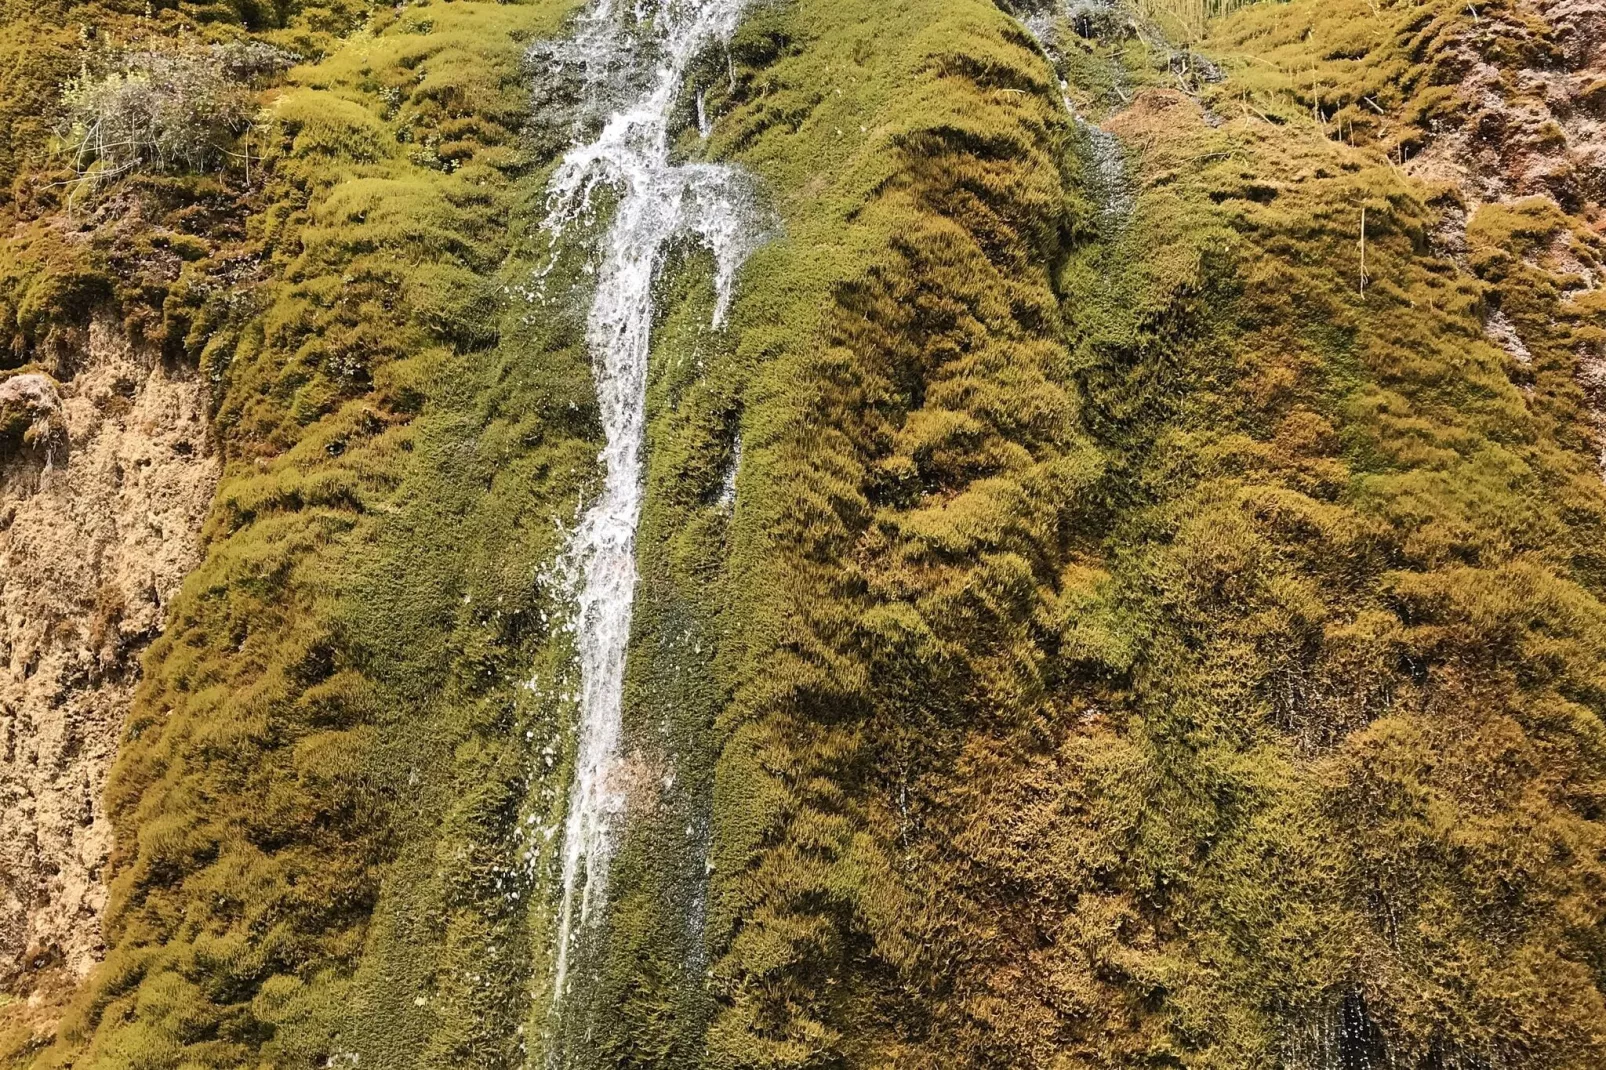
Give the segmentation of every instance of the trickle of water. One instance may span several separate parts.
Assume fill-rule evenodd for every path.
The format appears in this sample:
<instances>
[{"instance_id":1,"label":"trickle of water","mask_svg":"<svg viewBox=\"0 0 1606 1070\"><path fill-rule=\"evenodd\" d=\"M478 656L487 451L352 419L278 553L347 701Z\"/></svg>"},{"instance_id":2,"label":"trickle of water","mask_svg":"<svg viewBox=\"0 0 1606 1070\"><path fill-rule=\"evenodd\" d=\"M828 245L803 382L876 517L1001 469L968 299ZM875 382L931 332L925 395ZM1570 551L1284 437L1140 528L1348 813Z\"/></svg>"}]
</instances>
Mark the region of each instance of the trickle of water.
<instances>
[{"instance_id":1,"label":"trickle of water","mask_svg":"<svg viewBox=\"0 0 1606 1070\"><path fill-rule=\"evenodd\" d=\"M1071 101L1065 82L1061 80L1061 99L1063 107L1086 139L1084 162L1090 165L1089 183L1100 202L1100 216L1103 224L1118 226L1131 215L1135 200L1126 171L1126 163L1119 139L1082 116ZM1119 8L1108 0L1051 0L1027 8L1018 20L1036 41L1057 73L1065 67L1057 39L1061 16L1076 25L1092 28L1098 20L1116 17Z\"/></svg>"},{"instance_id":2,"label":"trickle of water","mask_svg":"<svg viewBox=\"0 0 1606 1070\"><path fill-rule=\"evenodd\" d=\"M740 468L742 456L742 441L739 433L733 443L731 459L723 477L717 504L723 508L728 508L734 506L737 492L736 483Z\"/></svg>"},{"instance_id":3,"label":"trickle of water","mask_svg":"<svg viewBox=\"0 0 1606 1070\"><path fill-rule=\"evenodd\" d=\"M1134 206L1134 196L1127 177L1124 153L1118 137L1077 115L1075 121L1088 140L1087 160L1091 165L1091 183L1100 200L1100 215L1107 222L1119 223L1129 217Z\"/></svg>"},{"instance_id":4,"label":"trickle of water","mask_svg":"<svg viewBox=\"0 0 1606 1070\"><path fill-rule=\"evenodd\" d=\"M567 152L549 185L547 227L555 241L573 222L591 217L600 191L612 193L615 213L602 243L587 333L606 444L600 457L605 467L604 486L573 532L566 560L578 590L575 630L581 677L576 761L562 846L562 891L558 907L554 1005L565 995L572 945L604 894L613 841L626 804L619 771L623 680L637 576L634 543L643 490L642 462L647 369L655 283L673 242L694 239L711 252L715 262L715 327L723 324L738 268L763 236L751 183L743 172L725 165L672 162L669 123L691 64L706 48L729 40L748 0L593 0L569 42L548 54L583 78L583 101L602 122L599 133Z\"/></svg>"}]
</instances>

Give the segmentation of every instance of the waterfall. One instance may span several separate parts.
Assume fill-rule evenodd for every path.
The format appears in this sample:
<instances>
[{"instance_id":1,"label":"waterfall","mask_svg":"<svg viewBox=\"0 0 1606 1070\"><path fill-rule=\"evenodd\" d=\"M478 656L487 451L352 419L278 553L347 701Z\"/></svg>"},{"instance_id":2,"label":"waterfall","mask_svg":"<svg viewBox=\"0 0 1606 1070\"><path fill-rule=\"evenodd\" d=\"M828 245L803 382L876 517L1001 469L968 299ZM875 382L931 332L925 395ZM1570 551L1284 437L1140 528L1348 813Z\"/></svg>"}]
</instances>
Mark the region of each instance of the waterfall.
<instances>
[{"instance_id":1,"label":"waterfall","mask_svg":"<svg viewBox=\"0 0 1606 1070\"><path fill-rule=\"evenodd\" d=\"M575 630L581 680L575 766L563 836L553 1006L564 1000L573 945L605 894L610 856L626 802L619 769L624 673L636 583L635 534L642 504L647 367L656 282L674 242L695 241L712 253L715 263L715 328L724 322L738 268L760 239L749 179L734 167L698 162L672 162L669 125L692 63L706 48L729 40L747 0L596 0L579 18L574 36L546 57L583 79L582 126L600 124L600 130L568 151L549 182L547 227L555 243L571 222L592 217L599 193L611 197L614 215L598 251L597 286L586 328L605 442L601 455L606 477L600 494L583 514L565 557L577 591Z\"/></svg>"}]
</instances>

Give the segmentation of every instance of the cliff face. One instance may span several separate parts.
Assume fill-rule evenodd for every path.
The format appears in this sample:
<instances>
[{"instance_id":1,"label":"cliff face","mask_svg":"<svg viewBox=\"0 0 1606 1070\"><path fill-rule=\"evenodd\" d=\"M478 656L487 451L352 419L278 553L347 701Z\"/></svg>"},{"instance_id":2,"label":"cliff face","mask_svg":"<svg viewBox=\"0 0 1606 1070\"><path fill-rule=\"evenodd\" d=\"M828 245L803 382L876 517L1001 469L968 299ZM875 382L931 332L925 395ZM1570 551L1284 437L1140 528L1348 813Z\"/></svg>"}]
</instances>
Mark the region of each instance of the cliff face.
<instances>
[{"instance_id":1,"label":"cliff face","mask_svg":"<svg viewBox=\"0 0 1606 1070\"><path fill-rule=\"evenodd\" d=\"M216 483L217 461L208 420L208 393L193 371L165 366L158 355L129 347L116 323L98 319L61 351L49 371L21 372L0 380L0 398L10 426L0 481L0 611L4 624L0 686L0 772L6 819L0 830L0 981L13 993L82 980L99 959L111 829L103 801L107 777L139 675L139 657L161 629L180 584L199 559L199 531Z\"/></svg>"},{"instance_id":2,"label":"cliff face","mask_svg":"<svg viewBox=\"0 0 1606 1070\"><path fill-rule=\"evenodd\" d=\"M0 249L6 514L0 584L12 653L0 935L23 964L0 1007L0 1062L32 1067L1098 1068L1584 1070L1606 1062L1606 146L1606 9L1595 2L1310 0L1246 5L706 0L728 18L655 98L687 6L549 3L255 4L5 7L7 238ZM728 310L716 288L718 243L686 225L654 261L635 526L628 644L611 751L586 770L587 687L572 535L612 464L596 302L609 292L617 172L556 229L554 176L565 151L664 115L667 160L740 168L751 236ZM565 945L566 829L577 775L598 784L607 878ZM134 155L85 133L132 108ZM199 116L175 92L226 102Z\"/></svg>"}]
</instances>

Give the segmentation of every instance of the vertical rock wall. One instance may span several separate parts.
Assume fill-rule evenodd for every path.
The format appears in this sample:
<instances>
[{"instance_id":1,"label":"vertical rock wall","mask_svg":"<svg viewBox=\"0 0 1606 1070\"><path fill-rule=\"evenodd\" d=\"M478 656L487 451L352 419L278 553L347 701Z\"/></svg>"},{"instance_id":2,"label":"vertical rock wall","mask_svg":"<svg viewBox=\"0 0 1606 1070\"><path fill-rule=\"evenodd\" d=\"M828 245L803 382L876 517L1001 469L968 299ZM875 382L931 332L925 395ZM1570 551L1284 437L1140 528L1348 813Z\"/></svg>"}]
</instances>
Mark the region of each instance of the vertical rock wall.
<instances>
[{"instance_id":1,"label":"vertical rock wall","mask_svg":"<svg viewBox=\"0 0 1606 1070\"><path fill-rule=\"evenodd\" d=\"M0 381L0 642L0 919L0 989L27 990L45 973L63 971L73 980L87 972L101 948L100 919L106 896L101 874L111 842L101 795L139 672L139 655L163 626L168 602L198 558L198 531L216 483L218 460L208 433L206 385L188 368L167 367L155 355L131 349L110 321L97 321L52 370L15 373Z\"/></svg>"}]
</instances>

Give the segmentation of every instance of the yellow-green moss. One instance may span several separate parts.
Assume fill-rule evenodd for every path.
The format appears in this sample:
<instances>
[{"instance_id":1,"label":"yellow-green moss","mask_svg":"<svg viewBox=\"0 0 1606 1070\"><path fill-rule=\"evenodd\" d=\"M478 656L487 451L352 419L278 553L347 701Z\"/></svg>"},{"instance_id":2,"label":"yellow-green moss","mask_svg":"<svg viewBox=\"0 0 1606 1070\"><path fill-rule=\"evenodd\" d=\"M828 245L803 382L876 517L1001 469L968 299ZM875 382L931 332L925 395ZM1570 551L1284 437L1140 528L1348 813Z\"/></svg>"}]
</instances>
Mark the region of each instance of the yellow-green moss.
<instances>
[{"instance_id":1,"label":"yellow-green moss","mask_svg":"<svg viewBox=\"0 0 1606 1070\"><path fill-rule=\"evenodd\" d=\"M1205 37L1226 81L1176 80L1171 46L1151 35L1065 45L1059 72L1029 34L989 0L790 0L753 7L728 52L697 75L714 132L682 150L740 162L757 176L776 228L744 270L728 329L709 329L708 264L691 250L666 272L649 389L649 462L625 716L634 810L586 958L588 985L550 1017L552 847L570 774L573 670L551 563L595 462L594 400L580 338L583 243L560 250L543 301L527 285L543 258L541 140L523 141L522 41L558 30L567 5L426 4L378 15L269 98L264 187L240 247L260 250L259 286L225 292L205 249L168 293L165 315L216 381L227 468L199 569L152 654L110 800L119 829L109 954L43 1065L184 1066L781 1067L1320 1068L1322 1032L1359 1006L1401 1066L1462 1059L1583 1070L1605 1057L1606 503L1572 362L1601 332L1602 305L1568 275L1602 255L1544 202L1486 206L1468 222L1463 265L1435 237L1457 198L1390 165L1456 112L1459 44L1479 16L1450 6L1304 0L1241 11ZM1063 111L1068 95L1119 135L1132 204L1112 203L1090 133ZM62 295L121 292L123 274L45 271ZM1532 356L1525 367L1484 335L1492 308L1512 320ZM1515 64L1528 54L1492 40L1486 55Z\"/></svg>"},{"instance_id":2,"label":"yellow-green moss","mask_svg":"<svg viewBox=\"0 0 1606 1070\"><path fill-rule=\"evenodd\" d=\"M788 237L754 262L736 314L744 342L768 353L742 399L744 471L730 534L729 636L714 663L728 692L714 796L714 1020L705 1061L718 1066L1277 1066L1317 1061L1320 1032L1358 997L1398 1059L1483 1058L1582 1068L1601 1058L1600 864L1602 487L1581 435L1524 398L1506 355L1483 338L1484 283L1432 249L1447 198L1390 167L1403 135L1340 138L1333 107L1416 101L1410 123L1446 118L1453 72L1426 63L1473 19L1445 8L1380 7L1369 51L1313 58L1317 79L1349 87L1303 121L1298 71L1257 82L1311 27L1356 21L1357 11L1310 3L1246 12L1215 40L1232 75L1208 94L1212 121L1184 94L1148 92L1117 120L1141 187L1131 219L1095 229L1046 67L1020 33L983 6L868 11L799 3L753 17L734 49L754 94L717 128L716 145L749 162L773 187ZM901 103L893 126L875 110L895 86Z\"/></svg>"},{"instance_id":3,"label":"yellow-green moss","mask_svg":"<svg viewBox=\"0 0 1606 1070\"><path fill-rule=\"evenodd\" d=\"M320 1066L366 1043L428 1037L474 1009L440 1004L422 1030L395 1017L415 993L364 1017L355 1013L375 983L358 976L376 910L384 917L393 864L500 846L469 810L440 828L443 801L489 787L484 765L524 765L503 751L516 736L503 725L520 680L488 666L524 669L544 629L531 625L531 574L552 551L552 520L571 500L589 428L566 414L590 395L571 343L504 336L500 273L516 248L514 179L539 164L519 150L525 41L556 29L567 6L455 3L379 15L321 64L297 69L268 104L256 151L265 182L249 225L256 285L224 288L199 270L169 294L188 308L187 344L216 385L225 474L205 534L206 554L149 657L107 801L116 829L106 955L39 1066ZM442 167L431 134L466 116L476 120ZM505 618L465 608L464 592L509 591ZM478 950L423 941L440 966ZM480 913L478 901L449 903L444 922ZM510 1045L518 1009L504 1007Z\"/></svg>"}]
</instances>

